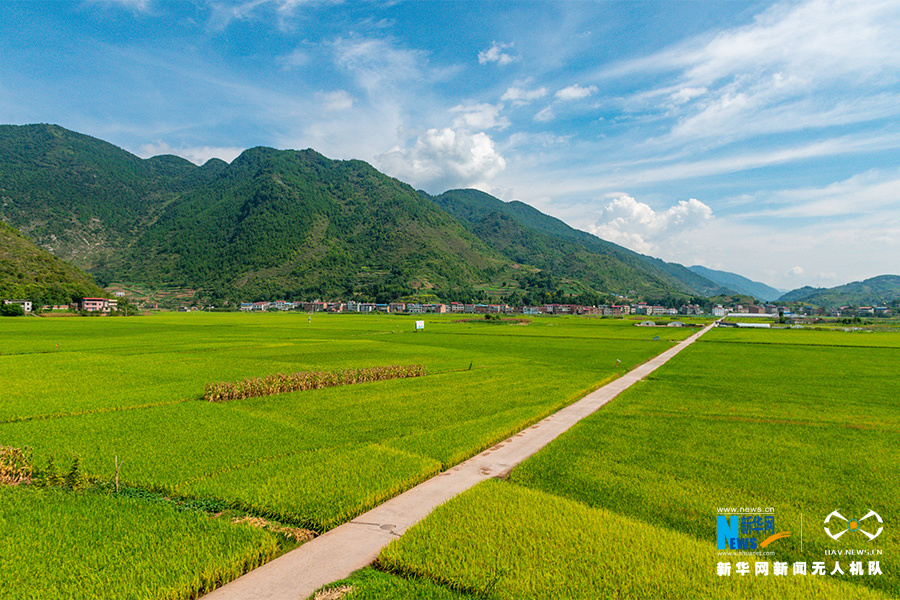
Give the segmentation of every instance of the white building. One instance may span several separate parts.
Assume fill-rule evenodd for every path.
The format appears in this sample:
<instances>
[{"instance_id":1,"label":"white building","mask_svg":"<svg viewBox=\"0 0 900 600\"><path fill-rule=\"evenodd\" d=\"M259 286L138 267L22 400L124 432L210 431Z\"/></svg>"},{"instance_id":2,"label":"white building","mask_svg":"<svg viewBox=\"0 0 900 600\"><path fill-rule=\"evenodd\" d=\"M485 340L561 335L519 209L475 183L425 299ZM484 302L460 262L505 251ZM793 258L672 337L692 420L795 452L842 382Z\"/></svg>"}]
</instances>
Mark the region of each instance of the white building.
<instances>
[{"instance_id":1,"label":"white building","mask_svg":"<svg viewBox=\"0 0 900 600\"><path fill-rule=\"evenodd\" d=\"M18 304L22 306L24 313L28 313L32 312L32 303L30 300L16 299L6 300L2 301L5 305L12 304Z\"/></svg>"}]
</instances>

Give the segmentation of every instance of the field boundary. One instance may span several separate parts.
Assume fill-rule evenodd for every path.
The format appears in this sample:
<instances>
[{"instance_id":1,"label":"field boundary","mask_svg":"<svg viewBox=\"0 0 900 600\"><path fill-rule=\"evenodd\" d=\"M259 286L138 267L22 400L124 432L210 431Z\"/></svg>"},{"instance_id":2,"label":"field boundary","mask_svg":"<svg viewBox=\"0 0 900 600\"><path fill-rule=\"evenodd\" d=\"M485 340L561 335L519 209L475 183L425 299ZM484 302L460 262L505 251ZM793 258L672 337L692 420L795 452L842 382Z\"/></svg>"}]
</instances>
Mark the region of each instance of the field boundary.
<instances>
[{"instance_id":1,"label":"field boundary","mask_svg":"<svg viewBox=\"0 0 900 600\"><path fill-rule=\"evenodd\" d=\"M324 585L343 578L375 561L383 547L400 536L426 516L436 507L484 480L507 475L513 468L536 453L579 421L597 410L634 384L642 380L715 326L713 322L696 333L573 403L553 413L542 420L467 460L398 495L352 520L335 528L203 597L206 600L305 599Z\"/></svg>"}]
</instances>

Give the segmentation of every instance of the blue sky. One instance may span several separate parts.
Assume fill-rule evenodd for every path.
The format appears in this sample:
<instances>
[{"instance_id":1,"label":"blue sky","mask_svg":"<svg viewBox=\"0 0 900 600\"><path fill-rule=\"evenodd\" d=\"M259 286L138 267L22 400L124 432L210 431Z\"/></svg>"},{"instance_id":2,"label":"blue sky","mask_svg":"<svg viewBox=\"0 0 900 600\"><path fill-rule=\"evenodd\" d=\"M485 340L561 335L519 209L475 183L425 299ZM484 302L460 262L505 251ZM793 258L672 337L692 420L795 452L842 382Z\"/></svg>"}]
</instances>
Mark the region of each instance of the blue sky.
<instances>
[{"instance_id":1,"label":"blue sky","mask_svg":"<svg viewBox=\"0 0 900 600\"><path fill-rule=\"evenodd\" d=\"M385 172L433 194L457 187L476 187L506 200L522 200L575 226L638 251L672 261L733 271L787 290L803 285L830 286L900 270L900 29L900 4L894 0L857 2L544 2L237 0L178 2L171 0L92 0L80 2L13 0L0 4L0 123L48 122L98 137L144 157L170 152L200 163L214 156L231 160L247 147L313 148L332 158L366 160Z\"/></svg>"}]
</instances>

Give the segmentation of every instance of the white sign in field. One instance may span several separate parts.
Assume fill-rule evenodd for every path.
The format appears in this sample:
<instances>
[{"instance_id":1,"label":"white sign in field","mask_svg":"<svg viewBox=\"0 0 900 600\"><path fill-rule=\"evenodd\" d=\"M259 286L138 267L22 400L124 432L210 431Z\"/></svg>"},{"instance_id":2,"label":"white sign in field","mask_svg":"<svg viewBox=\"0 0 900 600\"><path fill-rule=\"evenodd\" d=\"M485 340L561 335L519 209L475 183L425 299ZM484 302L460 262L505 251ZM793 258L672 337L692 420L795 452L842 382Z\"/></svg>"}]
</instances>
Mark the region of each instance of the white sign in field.
<instances>
[{"instance_id":1,"label":"white sign in field","mask_svg":"<svg viewBox=\"0 0 900 600\"><path fill-rule=\"evenodd\" d=\"M423 321L417 321L416 320L415 325L416 330L424 330L425 322Z\"/></svg>"}]
</instances>

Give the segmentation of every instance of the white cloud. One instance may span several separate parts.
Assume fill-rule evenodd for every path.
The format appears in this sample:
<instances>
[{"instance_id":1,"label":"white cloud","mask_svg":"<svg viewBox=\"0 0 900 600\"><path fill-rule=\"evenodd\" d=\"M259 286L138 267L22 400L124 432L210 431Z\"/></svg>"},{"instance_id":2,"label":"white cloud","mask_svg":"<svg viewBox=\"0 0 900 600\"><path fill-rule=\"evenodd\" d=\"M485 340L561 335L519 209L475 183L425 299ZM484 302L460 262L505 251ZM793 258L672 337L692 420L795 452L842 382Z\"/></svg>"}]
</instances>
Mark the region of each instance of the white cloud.
<instances>
[{"instance_id":1,"label":"white cloud","mask_svg":"<svg viewBox=\"0 0 900 600\"><path fill-rule=\"evenodd\" d=\"M151 0L91 0L91 3L105 5L119 5L125 8L127 8L135 12L148 12L151 4Z\"/></svg>"},{"instance_id":2,"label":"white cloud","mask_svg":"<svg viewBox=\"0 0 900 600\"><path fill-rule=\"evenodd\" d=\"M327 111L331 112L348 110L352 108L354 103L354 99L346 91L338 90L333 92L322 94L323 101L323 108Z\"/></svg>"},{"instance_id":3,"label":"white cloud","mask_svg":"<svg viewBox=\"0 0 900 600\"><path fill-rule=\"evenodd\" d=\"M551 106L548 106L534 115L534 120L540 122L547 122L552 120L555 116Z\"/></svg>"},{"instance_id":4,"label":"white cloud","mask_svg":"<svg viewBox=\"0 0 900 600\"><path fill-rule=\"evenodd\" d=\"M433 193L439 193L456 187L475 187L486 190L491 189L491 180L506 167L505 159L497 152L493 140L484 132L474 133L460 129L445 128L440 130L430 129L418 138L411 148L396 147L376 157L375 162L378 168L391 175Z\"/></svg>"},{"instance_id":5,"label":"white cloud","mask_svg":"<svg viewBox=\"0 0 900 600\"><path fill-rule=\"evenodd\" d=\"M480 64L496 63L502 67L517 60L517 56L504 52L504 51L513 47L513 43L503 43L493 42L492 46L487 50L479 52L478 59Z\"/></svg>"},{"instance_id":6,"label":"white cloud","mask_svg":"<svg viewBox=\"0 0 900 600\"><path fill-rule=\"evenodd\" d=\"M518 106L527 104L534 100L543 98L547 96L549 91L546 87L542 87L532 90L528 90L518 87L509 87L505 93L501 97L501 101L508 101Z\"/></svg>"},{"instance_id":7,"label":"white cloud","mask_svg":"<svg viewBox=\"0 0 900 600\"><path fill-rule=\"evenodd\" d=\"M339 39L334 42L335 60L337 65L354 75L360 85L370 91L378 90L384 87L394 87L410 81L419 81L425 78L423 68L427 63L427 55L424 51L401 48L384 39Z\"/></svg>"},{"instance_id":8,"label":"white cloud","mask_svg":"<svg viewBox=\"0 0 900 600\"><path fill-rule=\"evenodd\" d=\"M210 2L211 14L208 24L211 28L218 31L224 30L234 21L242 21L257 18L262 9L274 9L274 14L277 18L278 26L282 29L290 29L289 23L295 18L298 7L310 5L339 3L343 0L240 0L229 2ZM141 1L143 0L115 0L122 2Z\"/></svg>"},{"instance_id":9,"label":"white cloud","mask_svg":"<svg viewBox=\"0 0 900 600\"><path fill-rule=\"evenodd\" d=\"M841 181L822 186L807 188L776 191L763 201L756 201L747 218L782 219L789 222L814 215L820 220L831 219L845 219L849 217L865 216L879 218L886 214L900 214L900 170L894 170L884 173L877 170L870 170Z\"/></svg>"},{"instance_id":10,"label":"white cloud","mask_svg":"<svg viewBox=\"0 0 900 600\"><path fill-rule=\"evenodd\" d=\"M499 115L502 105L482 104L475 105L459 105L451 109L451 113L457 113L458 115L453 122L453 127L462 129L473 130L482 130L496 128L503 130L511 125L508 119Z\"/></svg>"},{"instance_id":11,"label":"white cloud","mask_svg":"<svg viewBox=\"0 0 900 600\"><path fill-rule=\"evenodd\" d=\"M309 55L304 50L296 49L289 54L276 59L282 66L283 70L289 70L298 67L304 66L309 63L310 59Z\"/></svg>"},{"instance_id":12,"label":"white cloud","mask_svg":"<svg viewBox=\"0 0 900 600\"><path fill-rule=\"evenodd\" d=\"M703 87L684 87L671 94L670 99L676 104L682 104L701 96L707 93L707 88Z\"/></svg>"},{"instance_id":13,"label":"white cloud","mask_svg":"<svg viewBox=\"0 0 900 600\"><path fill-rule=\"evenodd\" d=\"M874 0L870 2L845 2L830 0L812 0L800 3L785 2L772 5L749 24L694 39L649 56L605 71L602 75L616 77L638 72L672 72L676 78L662 87L637 94L625 100L630 109L640 113L653 108L676 119L670 135L657 140L679 145L696 140L707 148L762 134L825 128L900 116L895 90L900 82L900 37L895 34L900 15L900 4L892 0Z\"/></svg>"},{"instance_id":14,"label":"white cloud","mask_svg":"<svg viewBox=\"0 0 900 600\"><path fill-rule=\"evenodd\" d=\"M654 252L662 239L693 229L713 218L712 208L693 198L679 203L662 212L657 212L647 204L636 201L632 196L622 195L608 204L593 226L589 227L590 232L602 238L625 246L633 250L644 253Z\"/></svg>"},{"instance_id":15,"label":"white cloud","mask_svg":"<svg viewBox=\"0 0 900 600\"><path fill-rule=\"evenodd\" d=\"M788 270L788 275L796 277L796 276L800 276L804 274L804 270L802 267L798 266L794 266Z\"/></svg>"},{"instance_id":16,"label":"white cloud","mask_svg":"<svg viewBox=\"0 0 900 600\"><path fill-rule=\"evenodd\" d=\"M202 165L212 158L218 158L230 163L245 150L243 148L229 147L212 147L208 146L192 147L183 146L175 148L164 142L158 142L156 143L141 145L139 155L145 158L161 155L175 155L186 159L198 165Z\"/></svg>"},{"instance_id":17,"label":"white cloud","mask_svg":"<svg viewBox=\"0 0 900 600\"><path fill-rule=\"evenodd\" d=\"M597 86L582 87L577 84L561 89L555 93L555 97L565 101L582 99L588 97L597 91Z\"/></svg>"},{"instance_id":18,"label":"white cloud","mask_svg":"<svg viewBox=\"0 0 900 600\"><path fill-rule=\"evenodd\" d=\"M547 132L536 133L518 132L510 135L504 145L505 148L530 147L544 149L569 144L572 138L571 134L567 136L562 136Z\"/></svg>"}]
</instances>

